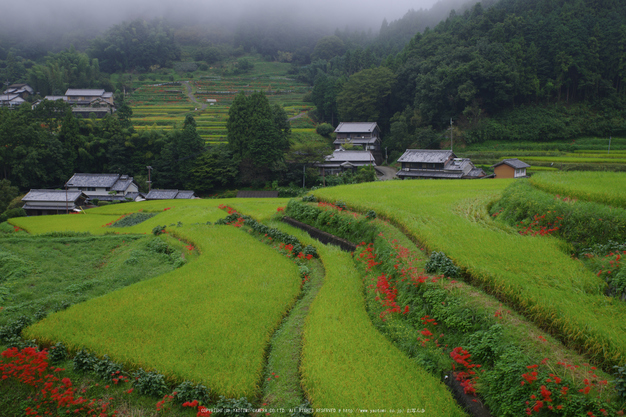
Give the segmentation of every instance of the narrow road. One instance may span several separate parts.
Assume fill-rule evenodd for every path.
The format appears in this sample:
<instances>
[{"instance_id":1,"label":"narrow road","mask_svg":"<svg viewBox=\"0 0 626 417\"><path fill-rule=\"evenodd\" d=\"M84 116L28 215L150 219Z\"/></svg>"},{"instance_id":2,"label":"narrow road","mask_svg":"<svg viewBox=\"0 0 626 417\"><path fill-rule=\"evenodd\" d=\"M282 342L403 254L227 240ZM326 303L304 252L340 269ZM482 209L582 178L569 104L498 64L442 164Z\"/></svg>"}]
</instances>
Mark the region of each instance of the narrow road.
<instances>
[{"instance_id":1,"label":"narrow road","mask_svg":"<svg viewBox=\"0 0 626 417\"><path fill-rule=\"evenodd\" d=\"M181 82L185 85L187 91L187 95L189 99L193 102L197 104L201 104L202 105L200 110L204 110L207 108L208 104L205 102L201 102L196 99L192 92L192 88L189 82L190 81L185 81Z\"/></svg>"},{"instance_id":2,"label":"narrow road","mask_svg":"<svg viewBox=\"0 0 626 417\"><path fill-rule=\"evenodd\" d=\"M376 166L375 168L377 172L378 176L378 180L382 180L383 181L388 180L392 180L395 176L397 172L396 168L392 168L387 166Z\"/></svg>"}]
</instances>

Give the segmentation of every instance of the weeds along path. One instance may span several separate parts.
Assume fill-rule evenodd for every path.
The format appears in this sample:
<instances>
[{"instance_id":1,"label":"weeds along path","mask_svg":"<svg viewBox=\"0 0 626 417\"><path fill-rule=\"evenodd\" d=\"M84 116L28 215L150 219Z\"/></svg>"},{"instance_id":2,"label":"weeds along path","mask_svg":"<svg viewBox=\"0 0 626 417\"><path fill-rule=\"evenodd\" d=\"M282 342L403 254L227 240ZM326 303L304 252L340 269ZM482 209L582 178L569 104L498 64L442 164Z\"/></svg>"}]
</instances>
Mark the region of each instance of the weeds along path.
<instances>
[{"instance_id":1,"label":"weeds along path","mask_svg":"<svg viewBox=\"0 0 626 417\"><path fill-rule=\"evenodd\" d=\"M303 406L306 400L302 389L299 366L302 349L302 340L303 330L310 307L323 284L325 271L319 261L313 264L309 278L303 285L303 290L301 296L270 341L270 348L264 376L262 406L266 409L274 409L281 413L291 414L292 410ZM301 242L319 247L320 244L298 229L277 221L271 221L267 225L281 230L298 238Z\"/></svg>"},{"instance_id":2,"label":"weeds along path","mask_svg":"<svg viewBox=\"0 0 626 417\"><path fill-rule=\"evenodd\" d=\"M489 222L479 210L461 208L466 202L474 198L497 198L510 180L452 181L423 181L372 183L347 187L343 186L317 190L315 196L330 201L342 200L352 207L363 212L371 209L390 220L414 240L422 243L431 251L442 251L464 270L471 281L502 300L544 329L548 330L571 347L588 355L590 359L607 370L626 361L626 303L603 295L604 282L561 250L561 246L556 239L526 236L508 232L501 227L483 227Z\"/></svg>"}]
</instances>

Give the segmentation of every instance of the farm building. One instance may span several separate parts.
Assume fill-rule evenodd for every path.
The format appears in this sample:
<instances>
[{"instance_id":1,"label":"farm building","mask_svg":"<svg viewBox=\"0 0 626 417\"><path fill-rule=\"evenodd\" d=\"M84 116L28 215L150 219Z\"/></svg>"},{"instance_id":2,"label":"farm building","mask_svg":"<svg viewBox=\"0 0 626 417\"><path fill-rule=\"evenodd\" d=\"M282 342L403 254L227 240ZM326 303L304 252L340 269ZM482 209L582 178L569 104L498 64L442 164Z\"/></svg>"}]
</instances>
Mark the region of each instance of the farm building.
<instances>
[{"instance_id":1,"label":"farm building","mask_svg":"<svg viewBox=\"0 0 626 417\"><path fill-rule=\"evenodd\" d=\"M30 216L56 214L63 214L80 211L80 208L84 206L87 196L80 191L36 189L28 192L21 200L26 203L23 207L29 217Z\"/></svg>"},{"instance_id":2,"label":"farm building","mask_svg":"<svg viewBox=\"0 0 626 417\"><path fill-rule=\"evenodd\" d=\"M152 189L146 196L146 200L153 200L176 199L191 199L196 198L194 191L188 190L164 189Z\"/></svg>"},{"instance_id":3,"label":"farm building","mask_svg":"<svg viewBox=\"0 0 626 417\"><path fill-rule=\"evenodd\" d=\"M97 199L103 201L124 201L141 199L138 186L134 181L133 177L127 175L113 174L93 174L75 173L66 184L69 191L82 191L91 199Z\"/></svg>"},{"instance_id":4,"label":"farm building","mask_svg":"<svg viewBox=\"0 0 626 417\"><path fill-rule=\"evenodd\" d=\"M383 162L382 161L380 130L376 122L342 122L335 130L336 138L333 143L336 149L350 145L360 147L364 150L371 151L374 157L374 161L379 164Z\"/></svg>"},{"instance_id":5,"label":"farm building","mask_svg":"<svg viewBox=\"0 0 626 417\"><path fill-rule=\"evenodd\" d=\"M431 150L407 149L403 155L397 160L402 164L402 168L396 175L402 179L408 178L441 179L472 179L485 177L486 173L481 169L475 167L469 158L458 158L451 150Z\"/></svg>"},{"instance_id":6,"label":"farm building","mask_svg":"<svg viewBox=\"0 0 626 417\"><path fill-rule=\"evenodd\" d=\"M509 159L505 159L498 163L492 166L494 170L495 178L518 178L527 176L526 170L530 165L516 158Z\"/></svg>"},{"instance_id":7,"label":"farm building","mask_svg":"<svg viewBox=\"0 0 626 417\"><path fill-rule=\"evenodd\" d=\"M112 114L115 110L113 96L113 92L107 92L102 89L68 89L64 96L45 96L43 100L49 100L54 101L60 99L68 103L72 106L72 112L77 115L87 118L93 112L97 117L101 118L108 114Z\"/></svg>"},{"instance_id":8,"label":"farm building","mask_svg":"<svg viewBox=\"0 0 626 417\"><path fill-rule=\"evenodd\" d=\"M335 174L350 170L354 171L362 166L371 165L376 166L375 159L373 153L368 150L356 151L358 150L345 150L341 147L331 154L325 157L325 162L316 164L314 165L320 168L320 173L324 174Z\"/></svg>"}]
</instances>

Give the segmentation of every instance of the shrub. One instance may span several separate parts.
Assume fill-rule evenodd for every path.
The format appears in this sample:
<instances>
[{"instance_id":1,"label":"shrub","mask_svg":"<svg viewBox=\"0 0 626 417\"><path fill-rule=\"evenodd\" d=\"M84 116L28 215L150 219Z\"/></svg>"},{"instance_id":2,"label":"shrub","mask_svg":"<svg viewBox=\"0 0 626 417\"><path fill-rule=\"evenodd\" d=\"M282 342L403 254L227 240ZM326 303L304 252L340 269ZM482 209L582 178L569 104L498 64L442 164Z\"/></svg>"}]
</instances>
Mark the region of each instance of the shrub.
<instances>
[{"instance_id":1,"label":"shrub","mask_svg":"<svg viewBox=\"0 0 626 417\"><path fill-rule=\"evenodd\" d=\"M27 216L26 211L22 208L15 208L13 209L9 209L0 215L0 222L3 222L9 219L19 217L25 217Z\"/></svg>"},{"instance_id":2,"label":"shrub","mask_svg":"<svg viewBox=\"0 0 626 417\"><path fill-rule=\"evenodd\" d=\"M156 372L147 372L141 368L133 374L134 381L132 386L141 394L149 395L156 398L161 398L169 391L163 375Z\"/></svg>"},{"instance_id":3,"label":"shrub","mask_svg":"<svg viewBox=\"0 0 626 417\"><path fill-rule=\"evenodd\" d=\"M215 408L220 411L215 411L214 417L231 417L238 416L243 417L248 416L250 412L253 408L253 405L244 397L237 399L232 398L228 399L224 396L220 396Z\"/></svg>"},{"instance_id":4,"label":"shrub","mask_svg":"<svg viewBox=\"0 0 626 417\"><path fill-rule=\"evenodd\" d=\"M78 351L73 360L73 364L75 372L92 372L93 370L96 358L85 350Z\"/></svg>"},{"instance_id":5,"label":"shrub","mask_svg":"<svg viewBox=\"0 0 626 417\"><path fill-rule=\"evenodd\" d=\"M49 363L51 364L55 364L59 363L63 361L67 358L67 351L64 345L60 341L53 346L49 349L48 353Z\"/></svg>"},{"instance_id":6,"label":"shrub","mask_svg":"<svg viewBox=\"0 0 626 417\"><path fill-rule=\"evenodd\" d=\"M19 338L23 329L27 327L32 323L32 319L27 316L22 316L10 321L4 326L0 327L0 342L9 340L15 338Z\"/></svg>"},{"instance_id":7,"label":"shrub","mask_svg":"<svg viewBox=\"0 0 626 417\"><path fill-rule=\"evenodd\" d=\"M451 259L450 259L442 252L432 252L425 266L425 269L427 273L443 275L447 277L453 278L457 278L460 272L459 268L455 266Z\"/></svg>"},{"instance_id":8,"label":"shrub","mask_svg":"<svg viewBox=\"0 0 626 417\"><path fill-rule=\"evenodd\" d=\"M170 255L173 251L173 249L163 241L159 238L160 239L154 239L150 241L146 244L146 246L150 251L154 253L166 254Z\"/></svg>"},{"instance_id":9,"label":"shrub","mask_svg":"<svg viewBox=\"0 0 626 417\"><path fill-rule=\"evenodd\" d=\"M158 225L152 229L152 234L156 236L157 236L163 233L165 230L167 226L165 225L162 226Z\"/></svg>"},{"instance_id":10,"label":"shrub","mask_svg":"<svg viewBox=\"0 0 626 417\"><path fill-rule=\"evenodd\" d=\"M189 381L185 381L177 386L174 391L177 393L175 397L176 401L180 403L189 402L196 400L205 406L210 400L210 389L200 384L194 384Z\"/></svg>"},{"instance_id":11,"label":"shrub","mask_svg":"<svg viewBox=\"0 0 626 417\"><path fill-rule=\"evenodd\" d=\"M304 255L311 255L316 258L318 257L317 249L315 247L311 245L307 245L303 250Z\"/></svg>"},{"instance_id":12,"label":"shrub","mask_svg":"<svg viewBox=\"0 0 626 417\"><path fill-rule=\"evenodd\" d=\"M302 202L317 202L317 198L313 195L306 195L302 197Z\"/></svg>"},{"instance_id":13,"label":"shrub","mask_svg":"<svg viewBox=\"0 0 626 417\"><path fill-rule=\"evenodd\" d=\"M333 126L327 123L322 123L316 127L316 131L319 135L327 137L331 136L329 135L334 132L334 130Z\"/></svg>"},{"instance_id":14,"label":"shrub","mask_svg":"<svg viewBox=\"0 0 626 417\"><path fill-rule=\"evenodd\" d=\"M375 219L377 216L375 211L373 210L369 210L366 214L366 218L371 219Z\"/></svg>"}]
</instances>

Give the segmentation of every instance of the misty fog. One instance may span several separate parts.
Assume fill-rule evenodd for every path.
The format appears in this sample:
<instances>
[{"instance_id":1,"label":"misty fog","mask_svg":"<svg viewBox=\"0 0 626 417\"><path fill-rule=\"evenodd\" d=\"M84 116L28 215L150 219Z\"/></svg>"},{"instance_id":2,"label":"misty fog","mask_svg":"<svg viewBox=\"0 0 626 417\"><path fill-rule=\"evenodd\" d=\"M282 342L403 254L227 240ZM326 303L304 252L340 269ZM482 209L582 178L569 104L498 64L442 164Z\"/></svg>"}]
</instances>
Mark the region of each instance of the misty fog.
<instances>
[{"instance_id":1,"label":"misty fog","mask_svg":"<svg viewBox=\"0 0 626 417\"><path fill-rule=\"evenodd\" d=\"M141 18L145 19L164 18L176 24L200 24L205 23L218 26L225 30L233 29L243 21L256 20L268 20L272 22L283 20L301 24L306 27L314 26L332 31L336 28L362 31L370 29L377 33L383 20L392 21L400 18L409 10L429 9L436 0L398 0L391 2L380 0L319 0L315 1L253 0L232 0L228 2L213 0L185 0L171 1L137 0L111 0L104 2L90 2L75 0L61 0L52 2L48 0L23 0L19 2L5 2L0 12L4 17L0 31L29 36L30 38L53 37L62 37L75 32L91 33L95 36L112 26L121 22ZM6 18L19 15L19 19Z\"/></svg>"}]
</instances>

